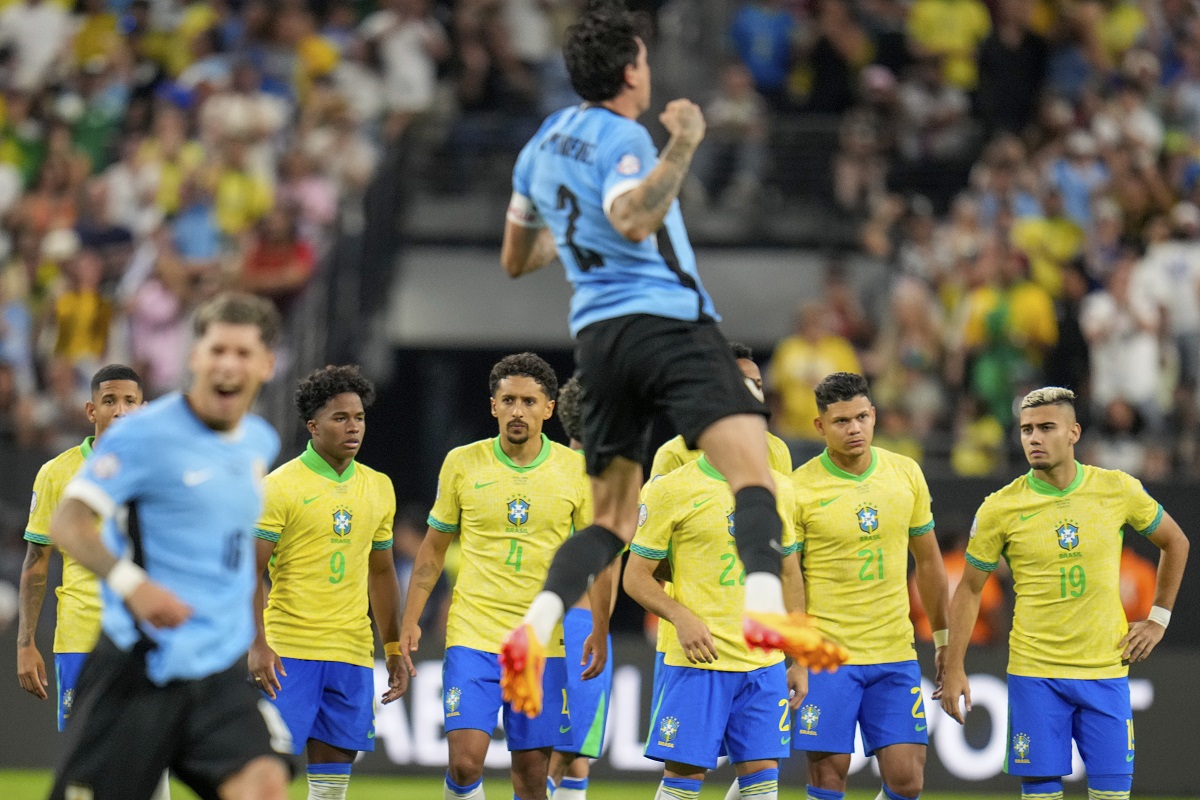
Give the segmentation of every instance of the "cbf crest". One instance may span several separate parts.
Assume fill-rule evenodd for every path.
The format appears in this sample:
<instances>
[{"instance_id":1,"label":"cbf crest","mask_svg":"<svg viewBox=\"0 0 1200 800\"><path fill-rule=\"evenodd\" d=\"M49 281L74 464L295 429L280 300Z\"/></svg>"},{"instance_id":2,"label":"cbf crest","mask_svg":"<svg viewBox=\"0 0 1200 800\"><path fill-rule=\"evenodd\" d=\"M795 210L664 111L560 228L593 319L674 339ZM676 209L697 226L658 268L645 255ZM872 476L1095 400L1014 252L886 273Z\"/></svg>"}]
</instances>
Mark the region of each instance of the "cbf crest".
<instances>
[{"instance_id":1,"label":"cbf crest","mask_svg":"<svg viewBox=\"0 0 1200 800\"><path fill-rule=\"evenodd\" d=\"M866 534L873 534L878 530L879 526L878 512L876 508L866 503L858 509L856 513L859 529Z\"/></svg>"},{"instance_id":2,"label":"cbf crest","mask_svg":"<svg viewBox=\"0 0 1200 800\"><path fill-rule=\"evenodd\" d=\"M344 537L350 534L352 527L352 520L353 514L349 509L343 506L339 506L333 513L332 517L333 525L333 531L337 536Z\"/></svg>"},{"instance_id":3,"label":"cbf crest","mask_svg":"<svg viewBox=\"0 0 1200 800\"><path fill-rule=\"evenodd\" d=\"M1015 754L1017 763L1030 763L1028 758L1031 748L1031 739L1029 735L1025 733L1018 733L1013 738L1013 742L1012 746Z\"/></svg>"},{"instance_id":4,"label":"cbf crest","mask_svg":"<svg viewBox=\"0 0 1200 800\"><path fill-rule=\"evenodd\" d=\"M808 735L816 735L816 727L819 721L820 713L820 708L813 704L807 704L801 708L799 716L799 721L802 727L799 732Z\"/></svg>"},{"instance_id":5,"label":"cbf crest","mask_svg":"<svg viewBox=\"0 0 1200 800\"><path fill-rule=\"evenodd\" d=\"M1056 531L1059 547L1067 551L1072 551L1079 545L1080 539L1079 533L1080 531L1078 524L1073 521L1063 521L1056 529Z\"/></svg>"},{"instance_id":6,"label":"cbf crest","mask_svg":"<svg viewBox=\"0 0 1200 800\"><path fill-rule=\"evenodd\" d=\"M509 499L507 502L507 519L510 524L517 527L522 527L528 523L530 515L530 503L528 499L522 496L518 496Z\"/></svg>"},{"instance_id":7,"label":"cbf crest","mask_svg":"<svg viewBox=\"0 0 1200 800\"><path fill-rule=\"evenodd\" d=\"M461 699L461 689L457 687L452 687L446 690L444 700L447 716L458 716Z\"/></svg>"},{"instance_id":8,"label":"cbf crest","mask_svg":"<svg viewBox=\"0 0 1200 800\"><path fill-rule=\"evenodd\" d=\"M673 747L673 743L678 733L679 727L679 723L678 719L672 716L667 716L662 719L659 726L660 732L659 746Z\"/></svg>"}]
</instances>

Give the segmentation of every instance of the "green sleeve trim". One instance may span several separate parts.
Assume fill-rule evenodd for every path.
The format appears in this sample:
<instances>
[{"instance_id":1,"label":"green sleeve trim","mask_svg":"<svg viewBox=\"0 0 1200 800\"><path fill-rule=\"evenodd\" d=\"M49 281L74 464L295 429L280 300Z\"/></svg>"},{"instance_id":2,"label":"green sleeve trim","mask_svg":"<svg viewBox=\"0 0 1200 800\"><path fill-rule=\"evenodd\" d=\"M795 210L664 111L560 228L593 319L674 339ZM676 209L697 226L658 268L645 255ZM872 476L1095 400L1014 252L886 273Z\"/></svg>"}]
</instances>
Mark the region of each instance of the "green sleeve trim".
<instances>
[{"instance_id":1,"label":"green sleeve trim","mask_svg":"<svg viewBox=\"0 0 1200 800\"><path fill-rule=\"evenodd\" d=\"M1155 517L1151 523L1144 529L1136 531L1141 535L1147 537L1154 534L1161 523L1164 512L1163 508L1160 503L1157 508L1157 512Z\"/></svg>"},{"instance_id":2,"label":"green sleeve trim","mask_svg":"<svg viewBox=\"0 0 1200 800\"><path fill-rule=\"evenodd\" d=\"M278 543L280 541L281 533L269 531L259 528L254 528L254 534L257 538L274 543Z\"/></svg>"},{"instance_id":3,"label":"green sleeve trim","mask_svg":"<svg viewBox=\"0 0 1200 800\"><path fill-rule=\"evenodd\" d=\"M998 562L985 562L973 556L969 553L966 553L966 559L969 564L978 569L987 572L993 571L998 567Z\"/></svg>"},{"instance_id":4,"label":"green sleeve trim","mask_svg":"<svg viewBox=\"0 0 1200 800\"><path fill-rule=\"evenodd\" d=\"M797 542L794 546L794 552L803 553L805 549L805 542L801 541L802 542Z\"/></svg>"},{"instance_id":5,"label":"green sleeve trim","mask_svg":"<svg viewBox=\"0 0 1200 800\"><path fill-rule=\"evenodd\" d=\"M800 551L801 545L798 543L797 543L783 547L783 555L786 556L792 555Z\"/></svg>"},{"instance_id":6,"label":"green sleeve trim","mask_svg":"<svg viewBox=\"0 0 1200 800\"><path fill-rule=\"evenodd\" d=\"M641 557L658 561L667 558L668 554L668 550L664 549L659 550L635 543L630 546L630 552Z\"/></svg>"},{"instance_id":7,"label":"green sleeve trim","mask_svg":"<svg viewBox=\"0 0 1200 800\"><path fill-rule=\"evenodd\" d=\"M910 537L915 537L925 535L934 529L935 525L935 521L931 519L927 524L913 528L909 528L909 533Z\"/></svg>"},{"instance_id":8,"label":"green sleeve trim","mask_svg":"<svg viewBox=\"0 0 1200 800\"><path fill-rule=\"evenodd\" d=\"M372 547L370 548L374 551L382 551L391 549L393 545L393 538L389 537L388 539L380 541L372 542Z\"/></svg>"},{"instance_id":9,"label":"green sleeve trim","mask_svg":"<svg viewBox=\"0 0 1200 800\"><path fill-rule=\"evenodd\" d=\"M46 546L50 546L53 544L50 538L45 535L26 530L23 538L27 541L36 544Z\"/></svg>"},{"instance_id":10,"label":"green sleeve trim","mask_svg":"<svg viewBox=\"0 0 1200 800\"><path fill-rule=\"evenodd\" d=\"M460 527L456 524L450 524L441 522L431 515L427 519L427 524L432 528L444 533L457 533Z\"/></svg>"}]
</instances>

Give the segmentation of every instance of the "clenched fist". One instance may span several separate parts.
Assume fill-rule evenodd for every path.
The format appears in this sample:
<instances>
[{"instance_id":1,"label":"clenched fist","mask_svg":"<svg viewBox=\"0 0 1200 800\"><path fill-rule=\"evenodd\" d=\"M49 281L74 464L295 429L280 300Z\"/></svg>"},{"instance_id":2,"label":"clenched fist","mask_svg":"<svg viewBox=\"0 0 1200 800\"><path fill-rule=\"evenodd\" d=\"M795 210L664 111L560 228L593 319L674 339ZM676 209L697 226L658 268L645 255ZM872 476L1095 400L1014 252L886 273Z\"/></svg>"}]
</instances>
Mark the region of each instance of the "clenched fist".
<instances>
[{"instance_id":1,"label":"clenched fist","mask_svg":"<svg viewBox=\"0 0 1200 800\"><path fill-rule=\"evenodd\" d=\"M696 104L686 99L677 99L668 103L659 118L661 123L672 137L681 143L694 148L700 143L705 134L706 126L700 107Z\"/></svg>"}]
</instances>

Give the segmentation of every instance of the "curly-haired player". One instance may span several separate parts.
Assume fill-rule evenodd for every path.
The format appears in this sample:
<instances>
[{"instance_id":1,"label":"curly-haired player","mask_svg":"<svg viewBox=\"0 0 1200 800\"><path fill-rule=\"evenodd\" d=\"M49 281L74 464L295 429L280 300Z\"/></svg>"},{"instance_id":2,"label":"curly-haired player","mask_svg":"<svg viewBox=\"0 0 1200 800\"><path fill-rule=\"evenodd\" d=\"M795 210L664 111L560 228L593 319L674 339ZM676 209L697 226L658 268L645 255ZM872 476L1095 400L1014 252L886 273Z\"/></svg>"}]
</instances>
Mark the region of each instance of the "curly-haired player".
<instances>
[{"instance_id":1,"label":"curly-haired player","mask_svg":"<svg viewBox=\"0 0 1200 800\"><path fill-rule=\"evenodd\" d=\"M256 529L258 573L270 566L271 586L264 613L257 616L258 634L249 656L249 669L258 687L273 701L290 729L296 754L306 752L310 797L345 798L353 762L359 750L374 750L373 642L367 605L373 611L387 655L390 688L381 698L385 704L401 696L409 677L399 653L399 590L391 551L395 496L390 478L355 461L365 433L365 410L375 399L374 385L353 366L327 366L308 375L295 390L295 405L312 438L305 452L272 472L264 482L264 513Z\"/></svg>"}]
</instances>

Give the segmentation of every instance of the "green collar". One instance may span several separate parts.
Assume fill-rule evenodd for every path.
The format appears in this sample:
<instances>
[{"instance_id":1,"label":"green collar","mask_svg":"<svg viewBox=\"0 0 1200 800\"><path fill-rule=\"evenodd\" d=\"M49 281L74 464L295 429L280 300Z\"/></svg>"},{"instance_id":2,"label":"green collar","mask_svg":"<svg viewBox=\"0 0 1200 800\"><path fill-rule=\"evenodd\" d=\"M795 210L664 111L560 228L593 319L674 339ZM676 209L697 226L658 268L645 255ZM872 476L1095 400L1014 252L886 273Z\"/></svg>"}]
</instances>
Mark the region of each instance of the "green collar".
<instances>
[{"instance_id":1,"label":"green collar","mask_svg":"<svg viewBox=\"0 0 1200 800\"><path fill-rule=\"evenodd\" d=\"M343 483L348 481L355 475L356 462L352 460L347 468L341 475L337 474L329 463L319 454L314 450L311 439L307 445L305 452L301 454L300 459L302 463L315 473L336 483Z\"/></svg>"},{"instance_id":2,"label":"green collar","mask_svg":"<svg viewBox=\"0 0 1200 800\"><path fill-rule=\"evenodd\" d=\"M1047 482L1035 476L1032 469L1027 474L1027 483L1030 489L1041 495L1052 497L1063 497L1074 491L1082 482L1084 478L1084 465L1076 461L1076 475L1073 481L1064 489L1060 490Z\"/></svg>"},{"instance_id":3,"label":"green collar","mask_svg":"<svg viewBox=\"0 0 1200 800\"><path fill-rule=\"evenodd\" d=\"M500 436L493 438L493 448L496 458L506 467L520 473L532 470L544 463L549 457L552 451L552 443L546 434L541 433L542 447L539 453L531 463L525 466L520 466L514 463L510 457L504 452L500 443Z\"/></svg>"},{"instance_id":4,"label":"green collar","mask_svg":"<svg viewBox=\"0 0 1200 800\"><path fill-rule=\"evenodd\" d=\"M878 463L877 453L874 447L871 447L871 462L867 469L860 475L856 475L848 472L842 469L835 464L830 456L827 447L822 453L820 457L821 463L829 473L835 477L856 482L860 482L864 481L872 475Z\"/></svg>"},{"instance_id":5,"label":"green collar","mask_svg":"<svg viewBox=\"0 0 1200 800\"><path fill-rule=\"evenodd\" d=\"M80 445L81 452L84 458L86 459L90 457L92 452L95 436L87 436Z\"/></svg>"},{"instance_id":6,"label":"green collar","mask_svg":"<svg viewBox=\"0 0 1200 800\"><path fill-rule=\"evenodd\" d=\"M701 455L697 462L699 469L708 476L714 479L722 482L726 482L724 476L707 460L706 455Z\"/></svg>"}]
</instances>

